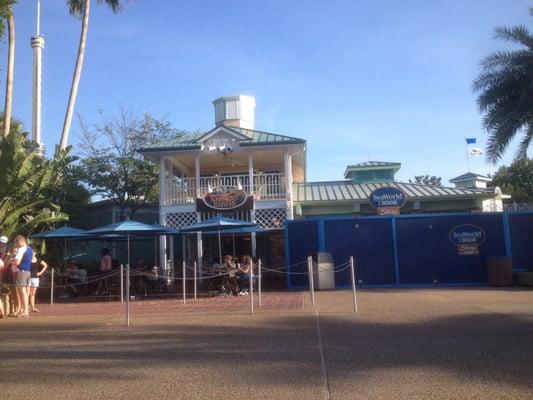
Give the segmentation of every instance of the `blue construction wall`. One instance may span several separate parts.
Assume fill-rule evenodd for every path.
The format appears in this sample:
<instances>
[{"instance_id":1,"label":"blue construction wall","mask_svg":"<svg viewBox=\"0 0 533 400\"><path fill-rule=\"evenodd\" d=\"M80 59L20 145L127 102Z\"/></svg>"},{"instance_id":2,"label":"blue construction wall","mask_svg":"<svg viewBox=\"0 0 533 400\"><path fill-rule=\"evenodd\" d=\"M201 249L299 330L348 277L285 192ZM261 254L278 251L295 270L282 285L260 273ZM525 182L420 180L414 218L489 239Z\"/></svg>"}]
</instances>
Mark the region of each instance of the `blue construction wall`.
<instances>
[{"instance_id":1,"label":"blue construction wall","mask_svg":"<svg viewBox=\"0 0 533 400\"><path fill-rule=\"evenodd\" d=\"M450 214L429 214L367 217L352 217L289 221L286 226L286 243L288 282L290 288L308 287L306 258L318 251L331 252L335 265L346 263L351 255L355 259L358 279L364 285L374 286L450 284L481 284L486 282L486 260L490 257L512 257L515 270L533 269L533 213L454 213ZM484 240L479 246L479 255L461 255L457 247L450 239L450 232L460 225L474 225L484 232ZM350 274L347 270L335 274L336 286L341 287L350 286Z\"/></svg>"}]
</instances>

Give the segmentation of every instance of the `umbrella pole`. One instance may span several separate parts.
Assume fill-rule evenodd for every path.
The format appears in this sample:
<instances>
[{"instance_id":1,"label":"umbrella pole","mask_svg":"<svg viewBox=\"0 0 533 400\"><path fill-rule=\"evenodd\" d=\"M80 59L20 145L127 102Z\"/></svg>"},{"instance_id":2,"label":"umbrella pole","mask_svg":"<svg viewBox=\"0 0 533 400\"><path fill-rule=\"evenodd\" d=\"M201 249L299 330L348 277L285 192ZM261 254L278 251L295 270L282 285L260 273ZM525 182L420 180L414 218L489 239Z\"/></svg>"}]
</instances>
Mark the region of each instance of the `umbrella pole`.
<instances>
[{"instance_id":1,"label":"umbrella pole","mask_svg":"<svg viewBox=\"0 0 533 400\"><path fill-rule=\"evenodd\" d=\"M129 327L130 325L130 308L129 310L130 294L129 290L130 288L130 237L128 232L127 237L127 248L128 262L126 268L127 268L126 273L126 326Z\"/></svg>"},{"instance_id":2,"label":"umbrella pole","mask_svg":"<svg viewBox=\"0 0 533 400\"><path fill-rule=\"evenodd\" d=\"M218 242L219 258L219 262L221 266L223 261L222 258L221 241L221 239L220 228L218 231Z\"/></svg>"},{"instance_id":3,"label":"umbrella pole","mask_svg":"<svg viewBox=\"0 0 533 400\"><path fill-rule=\"evenodd\" d=\"M233 257L235 260L235 233L232 234L233 248Z\"/></svg>"}]
</instances>

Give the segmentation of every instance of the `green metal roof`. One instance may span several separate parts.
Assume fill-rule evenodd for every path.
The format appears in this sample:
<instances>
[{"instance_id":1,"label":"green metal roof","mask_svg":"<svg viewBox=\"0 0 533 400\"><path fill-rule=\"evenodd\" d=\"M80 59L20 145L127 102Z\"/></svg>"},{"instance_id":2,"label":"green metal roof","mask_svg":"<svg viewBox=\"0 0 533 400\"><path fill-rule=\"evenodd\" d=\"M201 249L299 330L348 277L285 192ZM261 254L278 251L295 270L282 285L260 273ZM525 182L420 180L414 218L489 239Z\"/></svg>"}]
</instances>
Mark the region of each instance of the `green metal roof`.
<instances>
[{"instance_id":1,"label":"green metal roof","mask_svg":"<svg viewBox=\"0 0 533 400\"><path fill-rule=\"evenodd\" d=\"M301 144L306 143L304 139L287 136L268 132L232 127L224 127L223 128L244 138L240 142L240 146L272 145L291 144ZM201 132L184 135L171 140L167 140L144 146L137 151L145 153L165 151L195 150L200 149L205 137L212 133L216 129L221 127L217 127L208 132Z\"/></svg>"}]
</instances>

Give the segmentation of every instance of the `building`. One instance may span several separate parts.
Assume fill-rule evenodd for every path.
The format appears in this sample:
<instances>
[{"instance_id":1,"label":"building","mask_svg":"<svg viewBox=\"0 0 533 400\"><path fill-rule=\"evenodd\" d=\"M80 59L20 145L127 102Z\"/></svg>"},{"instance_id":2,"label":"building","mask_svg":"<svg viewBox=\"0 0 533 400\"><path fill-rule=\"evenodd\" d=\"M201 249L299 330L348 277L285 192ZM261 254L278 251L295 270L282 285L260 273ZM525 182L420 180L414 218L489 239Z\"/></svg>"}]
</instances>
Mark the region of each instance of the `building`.
<instances>
[{"instance_id":1,"label":"building","mask_svg":"<svg viewBox=\"0 0 533 400\"><path fill-rule=\"evenodd\" d=\"M419 184L397 182L394 177L402 164L387 162L368 162L347 166L343 181L306 182L306 139L255 130L255 99L247 96L220 97L213 101L215 112L215 127L207 132L190 134L141 148L139 153L160 166L160 200L159 215L160 223L178 229L217 215L222 215L255 222L262 227L272 229L268 234L224 239L223 252L249 253L260 256L270 264L284 266L284 225L287 220L333 215L370 215L380 212L371 205L370 196L376 189L385 188L401 192L405 202L395 210L402 213L414 213L444 211L483 211L486 201L500 201L501 194L485 187L460 187L450 188ZM184 259L193 260L197 258L207 264L213 261L215 241L208 235L183 237L180 242L161 243L162 255L182 254ZM176 251L175 247L181 247L181 252Z\"/></svg>"}]
</instances>

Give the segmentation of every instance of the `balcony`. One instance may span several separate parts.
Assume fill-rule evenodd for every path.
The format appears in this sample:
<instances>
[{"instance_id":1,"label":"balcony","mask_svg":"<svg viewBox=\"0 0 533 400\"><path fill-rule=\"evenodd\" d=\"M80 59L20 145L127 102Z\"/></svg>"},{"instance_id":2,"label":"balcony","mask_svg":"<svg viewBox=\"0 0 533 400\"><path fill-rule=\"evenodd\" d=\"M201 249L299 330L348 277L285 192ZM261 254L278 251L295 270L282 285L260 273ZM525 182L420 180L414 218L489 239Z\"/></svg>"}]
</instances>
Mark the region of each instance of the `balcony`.
<instances>
[{"instance_id":1,"label":"balcony","mask_svg":"<svg viewBox=\"0 0 533 400\"><path fill-rule=\"evenodd\" d=\"M213 188L217 187L226 186L238 187L249 193L253 192L256 200L281 200L287 198L287 190L285 174L279 173L262 173L253 175L253 187L250 187L250 178L248 174L238 175L225 175L205 177L201 177L198 195L202 197ZM165 197L162 201L162 205L169 205L194 203L197 197L196 178L184 178L174 177L165 181Z\"/></svg>"}]
</instances>

